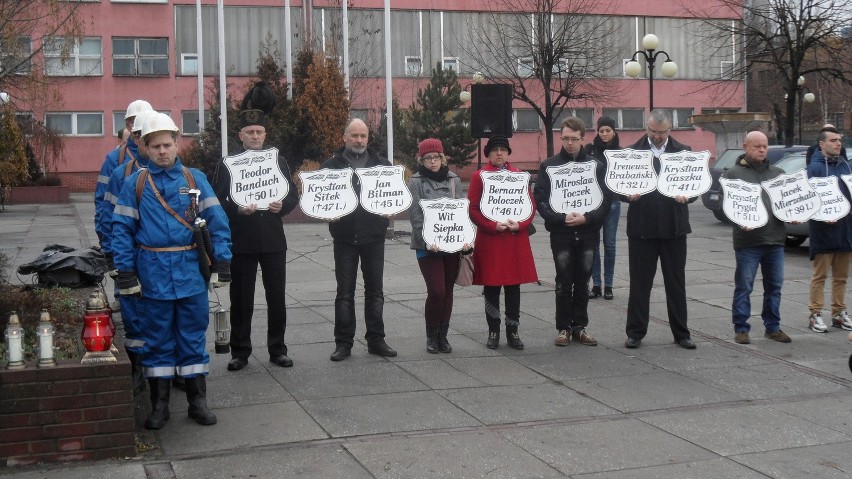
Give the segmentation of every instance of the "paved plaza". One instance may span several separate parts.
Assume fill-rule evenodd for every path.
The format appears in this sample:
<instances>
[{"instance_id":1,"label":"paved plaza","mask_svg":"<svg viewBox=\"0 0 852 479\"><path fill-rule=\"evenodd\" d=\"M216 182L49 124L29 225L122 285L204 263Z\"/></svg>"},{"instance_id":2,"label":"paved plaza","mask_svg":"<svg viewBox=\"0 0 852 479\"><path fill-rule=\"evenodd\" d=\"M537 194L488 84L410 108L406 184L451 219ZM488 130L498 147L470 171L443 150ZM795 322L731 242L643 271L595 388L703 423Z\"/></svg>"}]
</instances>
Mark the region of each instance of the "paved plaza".
<instances>
[{"instance_id":1,"label":"paved plaza","mask_svg":"<svg viewBox=\"0 0 852 479\"><path fill-rule=\"evenodd\" d=\"M287 345L295 366L286 370L267 362L264 293L258 276L253 338L254 354L243 371L227 372L228 355L215 355L210 331L209 402L220 422L204 428L186 417L183 393L172 393L172 418L162 430L146 437L155 446L141 457L90 464L49 465L26 469L0 469L0 474L24 478L60 477L173 478L554 478L849 478L852 474L852 376L846 364L852 347L845 332L832 327L827 335L807 330L807 303L811 270L806 246L786 249L781 328L793 338L787 345L762 338L760 277L753 297L752 344L734 344L730 314L735 263L729 230L698 202L690 205L692 232L688 240L687 285L689 325L698 350L685 350L672 343L660 272L652 295L650 331L638 350L624 349L628 278L624 207L619 229L614 301L590 300L590 332L600 345L555 347L553 266L548 236L539 217L531 240L541 283L522 286L520 335L527 347L521 352L507 348L504 337L498 350L485 349L487 330L480 287L457 288L450 332L451 354L426 354L423 313L425 285L408 242L409 221L395 221L396 238L386 241L384 317L388 344L400 352L390 359L369 355L363 336L363 290L360 278L356 308L359 324L351 359L332 364L335 284L331 240L326 224L288 224ZM74 194L70 205L16 205L0 214L0 247L16 266L33 260L48 243L80 247L96 244L91 194ZM227 288L217 290L227 308Z\"/></svg>"}]
</instances>

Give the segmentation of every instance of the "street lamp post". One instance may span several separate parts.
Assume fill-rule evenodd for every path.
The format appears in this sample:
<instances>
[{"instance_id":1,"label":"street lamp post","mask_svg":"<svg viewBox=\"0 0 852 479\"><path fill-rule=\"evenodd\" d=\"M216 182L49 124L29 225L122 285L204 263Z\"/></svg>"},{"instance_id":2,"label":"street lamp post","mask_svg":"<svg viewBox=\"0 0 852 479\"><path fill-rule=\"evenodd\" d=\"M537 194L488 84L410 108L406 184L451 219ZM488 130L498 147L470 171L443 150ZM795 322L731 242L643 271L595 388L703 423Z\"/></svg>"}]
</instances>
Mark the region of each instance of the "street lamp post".
<instances>
[{"instance_id":1,"label":"street lamp post","mask_svg":"<svg viewBox=\"0 0 852 479\"><path fill-rule=\"evenodd\" d=\"M657 36L653 34L646 34L642 40L642 46L645 50L639 50L634 53L630 61L625 64L624 69L625 73L631 77L636 78L640 75L642 70L641 65L637 59L640 54L646 61L649 72L649 94L650 110L654 110L654 72L655 64L659 55L665 55L665 60L661 68L663 76L670 78L674 77L677 72L677 65L670 58L667 52L656 49L659 45L659 40Z\"/></svg>"}]
</instances>

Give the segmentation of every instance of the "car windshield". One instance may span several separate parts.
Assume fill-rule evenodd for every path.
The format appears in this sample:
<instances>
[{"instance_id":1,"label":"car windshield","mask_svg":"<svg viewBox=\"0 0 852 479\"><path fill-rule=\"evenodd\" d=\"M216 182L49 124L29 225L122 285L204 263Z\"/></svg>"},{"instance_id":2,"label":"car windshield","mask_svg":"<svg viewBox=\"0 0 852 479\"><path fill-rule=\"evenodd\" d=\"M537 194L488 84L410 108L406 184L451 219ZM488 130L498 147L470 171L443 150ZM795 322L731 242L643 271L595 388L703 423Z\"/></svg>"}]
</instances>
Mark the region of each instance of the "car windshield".
<instances>
[{"instance_id":1,"label":"car windshield","mask_svg":"<svg viewBox=\"0 0 852 479\"><path fill-rule=\"evenodd\" d=\"M784 173L792 173L805 168L805 155L802 153L794 153L790 154L775 164L780 168L786 172Z\"/></svg>"},{"instance_id":2,"label":"car windshield","mask_svg":"<svg viewBox=\"0 0 852 479\"><path fill-rule=\"evenodd\" d=\"M734 166L736 160L740 155L744 154L744 150L740 149L727 149L721 156L717 158L713 166L713 170L725 170Z\"/></svg>"}]
</instances>

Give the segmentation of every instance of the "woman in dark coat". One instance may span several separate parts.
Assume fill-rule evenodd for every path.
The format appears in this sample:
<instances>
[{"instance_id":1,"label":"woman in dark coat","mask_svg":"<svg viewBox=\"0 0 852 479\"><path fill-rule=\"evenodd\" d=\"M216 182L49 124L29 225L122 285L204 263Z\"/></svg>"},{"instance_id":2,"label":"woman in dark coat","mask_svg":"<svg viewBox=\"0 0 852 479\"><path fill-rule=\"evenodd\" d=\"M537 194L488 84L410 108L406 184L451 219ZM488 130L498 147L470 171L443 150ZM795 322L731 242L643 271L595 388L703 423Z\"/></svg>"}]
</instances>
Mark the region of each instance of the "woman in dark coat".
<instances>
[{"instance_id":1,"label":"woman in dark coat","mask_svg":"<svg viewBox=\"0 0 852 479\"><path fill-rule=\"evenodd\" d=\"M485 311L489 329L489 334L486 346L492 350L499 346L500 316L500 307L499 303L501 287L505 294L505 307L506 339L510 347L522 350L524 346L518 335L520 308L520 284L536 282L538 279L530 244L528 230L535 216L534 200L530 194L533 211L529 218L520 222L509 220L502 222L491 221L480 211L480 202L483 192L482 172L491 172L503 170L514 172L520 171L507 162L511 152L508 139L502 136L491 137L483 150L489 162L472 176L468 194L471 221L477 226L476 247L474 251L474 285L484 285Z\"/></svg>"}]
</instances>

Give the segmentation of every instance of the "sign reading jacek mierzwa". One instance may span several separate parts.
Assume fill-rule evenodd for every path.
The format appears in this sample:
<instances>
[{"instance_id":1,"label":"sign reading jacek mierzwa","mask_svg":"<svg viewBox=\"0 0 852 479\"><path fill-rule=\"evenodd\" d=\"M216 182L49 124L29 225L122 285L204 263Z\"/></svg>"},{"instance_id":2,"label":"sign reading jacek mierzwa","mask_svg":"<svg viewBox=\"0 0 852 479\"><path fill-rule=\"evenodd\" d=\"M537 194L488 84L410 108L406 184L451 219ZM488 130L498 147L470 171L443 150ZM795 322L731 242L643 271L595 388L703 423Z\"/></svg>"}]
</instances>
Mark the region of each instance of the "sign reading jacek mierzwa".
<instances>
[{"instance_id":1,"label":"sign reading jacek mierzwa","mask_svg":"<svg viewBox=\"0 0 852 479\"><path fill-rule=\"evenodd\" d=\"M423 230L423 238L429 250L432 245L436 245L439 251L454 253L462 250L465 244L472 246L474 244L476 229L469 216L469 201L465 199L457 199L442 198L434 200L419 200L424 215Z\"/></svg>"},{"instance_id":2,"label":"sign reading jacek mierzwa","mask_svg":"<svg viewBox=\"0 0 852 479\"><path fill-rule=\"evenodd\" d=\"M480 211L487 219L497 222L503 222L510 220L520 222L529 219L533 213L532 201L529 194L529 173L523 172L495 171L491 172L482 171L480 174L483 182L483 189L480 201Z\"/></svg>"},{"instance_id":3,"label":"sign reading jacek mierzwa","mask_svg":"<svg viewBox=\"0 0 852 479\"><path fill-rule=\"evenodd\" d=\"M364 209L370 213L388 216L394 215L407 210L413 202L411 194L404 180L404 168L401 164L392 166L379 166L368 168L360 168L355 170L361 184L360 191L360 202Z\"/></svg>"},{"instance_id":4,"label":"sign reading jacek mierzwa","mask_svg":"<svg viewBox=\"0 0 852 479\"><path fill-rule=\"evenodd\" d=\"M662 194L669 197L683 196L688 198L697 197L708 191L713 183L709 168L710 151L693 152L688 150L674 153L661 153L660 158L660 171L657 186L657 190Z\"/></svg>"},{"instance_id":5,"label":"sign reading jacek mierzwa","mask_svg":"<svg viewBox=\"0 0 852 479\"><path fill-rule=\"evenodd\" d=\"M354 212L358 204L358 200L352 182L354 173L351 168L337 169L326 169L314 171L303 171L299 173L302 184L302 195L300 201L300 207L306 215L328 221L337 219Z\"/></svg>"},{"instance_id":6,"label":"sign reading jacek mierzwa","mask_svg":"<svg viewBox=\"0 0 852 479\"><path fill-rule=\"evenodd\" d=\"M653 153L645 150L636 150L628 148L619 150L606 150L604 153L607 160L607 169L605 179L607 187L615 193L626 196L647 194L655 190L657 186L657 176L653 166Z\"/></svg>"},{"instance_id":7,"label":"sign reading jacek mierzwa","mask_svg":"<svg viewBox=\"0 0 852 479\"><path fill-rule=\"evenodd\" d=\"M769 195L773 214L783 222L805 222L819 210L821 203L819 196L810 185L808 181L806 171L804 169L788 174L783 174L773 179L761 182L761 186Z\"/></svg>"},{"instance_id":8,"label":"sign reading jacek mierzwa","mask_svg":"<svg viewBox=\"0 0 852 479\"><path fill-rule=\"evenodd\" d=\"M270 203L282 200L289 193L289 182L279 167L277 147L264 150L248 150L242 153L224 158L223 162L229 172L231 179L229 194L232 201L240 207L248 207L254 203L259 211L268 209Z\"/></svg>"},{"instance_id":9,"label":"sign reading jacek mierzwa","mask_svg":"<svg viewBox=\"0 0 852 479\"><path fill-rule=\"evenodd\" d=\"M574 213L582 214L594 210L600 206L603 200L603 194L596 175L597 161L587 161L585 162L570 162L566 164L548 167L546 170L551 183L550 207L556 212L565 214Z\"/></svg>"}]
</instances>

